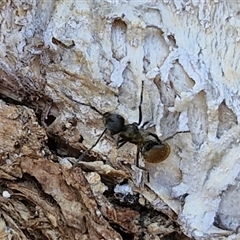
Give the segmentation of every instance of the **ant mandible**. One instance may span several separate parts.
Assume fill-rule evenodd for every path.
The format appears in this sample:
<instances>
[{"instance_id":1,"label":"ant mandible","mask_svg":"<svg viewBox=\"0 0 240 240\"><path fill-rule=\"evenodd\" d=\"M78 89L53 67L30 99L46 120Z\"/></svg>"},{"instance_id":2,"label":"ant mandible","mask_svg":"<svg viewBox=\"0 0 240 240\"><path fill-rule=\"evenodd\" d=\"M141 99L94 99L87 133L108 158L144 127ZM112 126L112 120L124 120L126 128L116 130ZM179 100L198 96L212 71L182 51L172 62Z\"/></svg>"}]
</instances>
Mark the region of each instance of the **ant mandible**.
<instances>
[{"instance_id":1,"label":"ant mandible","mask_svg":"<svg viewBox=\"0 0 240 240\"><path fill-rule=\"evenodd\" d=\"M99 114L103 117L103 121L105 128L95 143L80 156L77 161L73 164L72 168L75 168L78 164L98 143L107 130L109 131L112 136L118 134L117 141L117 147L118 149L128 142L137 145L136 166L139 166L139 153L141 153L145 161L149 163L159 163L165 160L169 155L171 151L169 144L165 141L161 141L156 134L150 132L143 129L147 122L140 127L142 119L142 111L141 107L143 99L143 80L142 83L142 88L140 97L139 112L139 119L138 123L125 124L125 119L120 115L116 113L111 113L109 112L103 113L90 104L83 103L74 99L63 91L62 92L66 97L75 102L82 105L87 106Z\"/></svg>"}]
</instances>

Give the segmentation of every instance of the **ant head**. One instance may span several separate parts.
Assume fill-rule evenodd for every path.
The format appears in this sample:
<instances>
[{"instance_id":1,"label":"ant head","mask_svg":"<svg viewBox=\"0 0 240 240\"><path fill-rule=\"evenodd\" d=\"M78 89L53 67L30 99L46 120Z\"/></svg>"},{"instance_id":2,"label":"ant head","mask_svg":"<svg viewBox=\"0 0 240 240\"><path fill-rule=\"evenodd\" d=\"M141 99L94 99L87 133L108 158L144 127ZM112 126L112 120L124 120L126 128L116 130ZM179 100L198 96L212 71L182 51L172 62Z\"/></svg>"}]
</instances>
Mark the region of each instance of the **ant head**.
<instances>
[{"instance_id":1,"label":"ant head","mask_svg":"<svg viewBox=\"0 0 240 240\"><path fill-rule=\"evenodd\" d=\"M144 144L141 149L141 152L146 162L153 163L159 163L163 161L169 156L170 152L170 146L165 142L153 140L147 140Z\"/></svg>"},{"instance_id":2,"label":"ant head","mask_svg":"<svg viewBox=\"0 0 240 240\"><path fill-rule=\"evenodd\" d=\"M111 133L113 135L118 133L122 131L124 127L124 122L125 122L124 118L120 115L119 114L106 112L106 113L103 114L103 121L106 129L108 129Z\"/></svg>"}]
</instances>

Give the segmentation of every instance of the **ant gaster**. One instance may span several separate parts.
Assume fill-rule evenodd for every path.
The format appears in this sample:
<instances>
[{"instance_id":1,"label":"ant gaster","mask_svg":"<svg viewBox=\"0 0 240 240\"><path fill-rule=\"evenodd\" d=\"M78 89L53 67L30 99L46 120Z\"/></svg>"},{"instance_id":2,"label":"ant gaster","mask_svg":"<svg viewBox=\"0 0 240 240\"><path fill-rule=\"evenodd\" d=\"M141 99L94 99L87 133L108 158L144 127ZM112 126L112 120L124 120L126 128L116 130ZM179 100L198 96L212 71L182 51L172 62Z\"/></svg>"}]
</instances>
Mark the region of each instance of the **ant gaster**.
<instances>
[{"instance_id":1,"label":"ant gaster","mask_svg":"<svg viewBox=\"0 0 240 240\"><path fill-rule=\"evenodd\" d=\"M144 123L142 127L139 129L142 119L142 113L141 106L143 98L143 81L139 107L139 120L137 124L136 122L129 124L125 125L125 119L121 115L114 113L108 113L110 112L103 113L90 104L83 103L74 99L69 95L62 91L65 96L71 100L79 104L90 107L91 109L95 111L103 117L103 121L105 128L95 143L80 156L77 161L73 164L72 168L75 168L78 164L98 143L107 130L109 131L112 136L118 134L117 143L117 148L122 147L125 143L129 142L136 145L137 147L136 165L139 166L139 153L141 153L145 161L152 163L159 163L165 160L169 156L170 152L170 147L168 143L160 140L156 134L147 131L142 128L149 122Z\"/></svg>"}]
</instances>

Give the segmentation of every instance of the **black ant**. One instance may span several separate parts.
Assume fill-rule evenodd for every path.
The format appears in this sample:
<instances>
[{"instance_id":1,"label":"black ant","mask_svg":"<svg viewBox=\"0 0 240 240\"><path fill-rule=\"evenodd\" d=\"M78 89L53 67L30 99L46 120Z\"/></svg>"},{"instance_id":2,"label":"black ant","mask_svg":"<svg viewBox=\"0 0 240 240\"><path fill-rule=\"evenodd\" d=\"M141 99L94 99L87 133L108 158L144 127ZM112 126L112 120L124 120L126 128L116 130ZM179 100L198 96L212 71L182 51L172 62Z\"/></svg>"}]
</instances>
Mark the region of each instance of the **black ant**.
<instances>
[{"instance_id":1,"label":"black ant","mask_svg":"<svg viewBox=\"0 0 240 240\"><path fill-rule=\"evenodd\" d=\"M122 147L125 143L129 142L133 144L137 145L136 165L139 166L139 153L141 153L145 161L151 163L159 163L165 160L169 155L171 151L169 144L165 141L161 141L156 134L147 131L142 128L148 123L146 121L140 129L139 127L141 123L142 119L142 112L141 108L143 97L143 81L142 84L142 90L140 99L139 110L139 120L137 124L136 122L129 124L125 125L125 119L121 115L114 113L108 113L110 112L103 113L90 104L83 103L75 100L69 95L62 91L65 96L71 100L79 104L90 107L91 109L95 111L103 117L105 128L95 143L80 156L77 161L73 164L72 168L75 168L78 164L98 143L107 130L109 131L112 136L118 134L117 143L117 148ZM172 136L167 139L173 138Z\"/></svg>"}]
</instances>

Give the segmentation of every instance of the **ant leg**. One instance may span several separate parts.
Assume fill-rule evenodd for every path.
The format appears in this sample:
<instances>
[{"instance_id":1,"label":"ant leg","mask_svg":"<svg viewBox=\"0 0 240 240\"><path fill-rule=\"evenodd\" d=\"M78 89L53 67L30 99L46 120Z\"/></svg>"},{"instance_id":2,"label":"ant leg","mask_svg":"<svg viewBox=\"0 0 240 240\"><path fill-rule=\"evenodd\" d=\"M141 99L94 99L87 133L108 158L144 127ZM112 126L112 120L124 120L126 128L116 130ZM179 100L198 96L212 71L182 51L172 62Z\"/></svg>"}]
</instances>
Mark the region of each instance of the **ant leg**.
<instances>
[{"instance_id":1,"label":"ant leg","mask_svg":"<svg viewBox=\"0 0 240 240\"><path fill-rule=\"evenodd\" d=\"M141 123L142 119L142 110L141 106L143 101L143 93L144 81L142 81L141 92L140 99L139 108L138 106L139 110L139 114L138 127Z\"/></svg>"},{"instance_id":2,"label":"ant leg","mask_svg":"<svg viewBox=\"0 0 240 240\"><path fill-rule=\"evenodd\" d=\"M106 127L104 130L97 140L92 146L92 147L86 150L77 160L74 164L73 163L72 169L76 167L80 161L82 161L85 156L96 146L106 131L107 129Z\"/></svg>"},{"instance_id":3,"label":"ant leg","mask_svg":"<svg viewBox=\"0 0 240 240\"><path fill-rule=\"evenodd\" d=\"M153 137L157 140L157 142L161 143L162 142L158 137L156 134L149 132L148 133L149 135Z\"/></svg>"},{"instance_id":4,"label":"ant leg","mask_svg":"<svg viewBox=\"0 0 240 240\"><path fill-rule=\"evenodd\" d=\"M127 141L123 141L122 143L117 146L117 149L121 148L121 147L127 143Z\"/></svg>"},{"instance_id":5,"label":"ant leg","mask_svg":"<svg viewBox=\"0 0 240 240\"><path fill-rule=\"evenodd\" d=\"M164 141L166 141L172 139L176 134L183 133L187 133L191 131L182 131L174 133L172 136L170 136L163 140ZM158 137L156 134L149 132L147 133L152 136L160 143L162 143L162 142Z\"/></svg>"},{"instance_id":6,"label":"ant leg","mask_svg":"<svg viewBox=\"0 0 240 240\"><path fill-rule=\"evenodd\" d=\"M87 104L76 100L75 99L74 100L72 96L66 93L62 90L60 91L69 99L81 105L88 106L89 107L96 112L102 116L105 115L93 106L91 104Z\"/></svg>"},{"instance_id":7,"label":"ant leg","mask_svg":"<svg viewBox=\"0 0 240 240\"><path fill-rule=\"evenodd\" d=\"M144 123L141 127L142 130L149 122L150 121L148 121L144 122Z\"/></svg>"},{"instance_id":8,"label":"ant leg","mask_svg":"<svg viewBox=\"0 0 240 240\"><path fill-rule=\"evenodd\" d=\"M181 132L177 132L173 134L173 135L168 137L165 139L163 140L166 141L172 139L176 134L183 133L187 133L191 131L179 131Z\"/></svg>"},{"instance_id":9,"label":"ant leg","mask_svg":"<svg viewBox=\"0 0 240 240\"><path fill-rule=\"evenodd\" d=\"M119 137L117 139L117 149L121 148L123 145L127 143L127 141Z\"/></svg>"},{"instance_id":10,"label":"ant leg","mask_svg":"<svg viewBox=\"0 0 240 240\"><path fill-rule=\"evenodd\" d=\"M140 149L139 145L138 147L137 145L137 150L135 162L134 161L135 166L144 171L146 171L146 168L145 167L141 167L139 163Z\"/></svg>"},{"instance_id":11,"label":"ant leg","mask_svg":"<svg viewBox=\"0 0 240 240\"><path fill-rule=\"evenodd\" d=\"M142 168L139 166L139 157L140 149L138 145L137 147L137 151L136 155L135 164L138 168Z\"/></svg>"}]
</instances>

